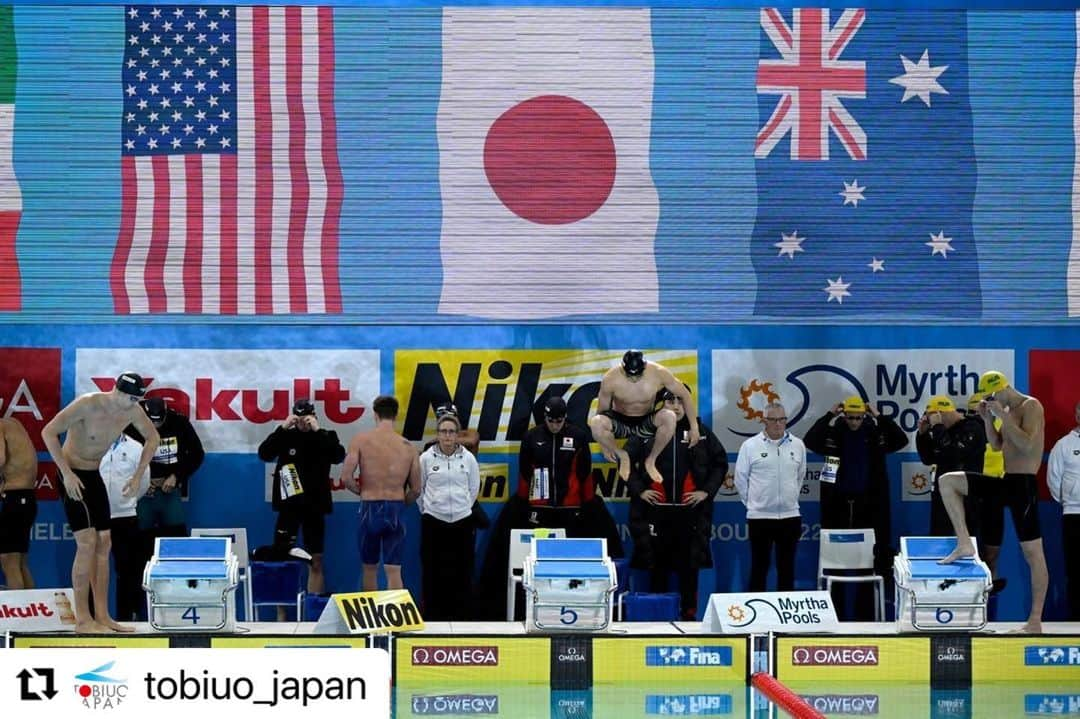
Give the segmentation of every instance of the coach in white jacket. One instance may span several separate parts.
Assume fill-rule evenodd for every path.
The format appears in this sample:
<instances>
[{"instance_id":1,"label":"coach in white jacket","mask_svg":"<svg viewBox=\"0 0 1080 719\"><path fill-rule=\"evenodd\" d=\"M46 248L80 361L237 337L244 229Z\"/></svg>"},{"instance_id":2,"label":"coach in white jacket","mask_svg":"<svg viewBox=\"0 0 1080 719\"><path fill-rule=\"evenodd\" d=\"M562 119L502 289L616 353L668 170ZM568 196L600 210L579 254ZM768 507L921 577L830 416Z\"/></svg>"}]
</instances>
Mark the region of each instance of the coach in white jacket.
<instances>
[{"instance_id":1,"label":"coach in white jacket","mask_svg":"<svg viewBox=\"0 0 1080 719\"><path fill-rule=\"evenodd\" d=\"M806 450L803 441L786 431L786 410L780 403L771 403L764 409L764 431L745 441L740 448L735 470L735 486L747 510L748 534L751 550L751 568L749 592L765 592L772 548L776 546L777 591L790 591L794 589L794 574L796 547L801 535L799 496L806 469Z\"/></svg>"},{"instance_id":2,"label":"coach in white jacket","mask_svg":"<svg viewBox=\"0 0 1080 719\"><path fill-rule=\"evenodd\" d=\"M1049 490L1053 499L1061 504L1063 509L1062 538L1067 581L1070 621L1080 621L1080 402L1074 409L1077 425L1056 443L1049 456L1047 477Z\"/></svg>"}]
</instances>

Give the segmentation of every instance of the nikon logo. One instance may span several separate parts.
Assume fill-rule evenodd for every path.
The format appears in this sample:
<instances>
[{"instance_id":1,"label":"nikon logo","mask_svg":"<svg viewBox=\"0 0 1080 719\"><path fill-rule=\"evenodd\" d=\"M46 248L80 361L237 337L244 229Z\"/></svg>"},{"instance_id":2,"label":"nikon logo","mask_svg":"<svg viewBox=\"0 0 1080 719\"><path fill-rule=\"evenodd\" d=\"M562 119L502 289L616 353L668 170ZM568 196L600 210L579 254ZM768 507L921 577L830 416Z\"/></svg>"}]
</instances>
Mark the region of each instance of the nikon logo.
<instances>
[{"instance_id":1,"label":"nikon logo","mask_svg":"<svg viewBox=\"0 0 1080 719\"><path fill-rule=\"evenodd\" d=\"M377 602L370 596L346 597L341 602L343 615L351 632L375 632L412 627L423 623L414 602L409 601L387 602Z\"/></svg>"},{"instance_id":2,"label":"nikon logo","mask_svg":"<svg viewBox=\"0 0 1080 719\"><path fill-rule=\"evenodd\" d=\"M600 377L605 368L598 370L586 353L580 358L580 368L565 368L566 351L492 351L479 350L458 352L400 351L395 357L397 396L409 396L404 415L403 434L408 440L418 441L424 438L426 425L434 418L434 408L448 401L453 402L465 424L476 429L486 451L494 451L512 445L514 450L533 421L532 407L544 396L562 396L567 400L569 421L584 428L590 408L598 393ZM557 376L544 377L544 359L554 362L559 359ZM433 353L443 358L436 362L430 361Z\"/></svg>"}]
</instances>

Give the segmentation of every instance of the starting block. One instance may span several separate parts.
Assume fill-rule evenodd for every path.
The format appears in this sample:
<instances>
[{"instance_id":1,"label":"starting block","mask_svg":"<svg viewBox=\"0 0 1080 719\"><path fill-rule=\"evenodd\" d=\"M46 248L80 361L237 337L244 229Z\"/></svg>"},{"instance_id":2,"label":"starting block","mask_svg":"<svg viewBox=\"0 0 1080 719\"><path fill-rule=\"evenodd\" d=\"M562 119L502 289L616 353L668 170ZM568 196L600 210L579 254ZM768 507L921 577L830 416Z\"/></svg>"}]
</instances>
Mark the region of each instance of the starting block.
<instances>
[{"instance_id":1,"label":"starting block","mask_svg":"<svg viewBox=\"0 0 1080 719\"><path fill-rule=\"evenodd\" d=\"M235 631L236 620L235 603L235 590L238 584L238 561L231 548L231 539L227 537L203 537L169 538L162 537L155 540L155 553L144 568L143 587L147 593L148 618L151 627L158 631Z\"/></svg>"},{"instance_id":2,"label":"starting block","mask_svg":"<svg viewBox=\"0 0 1080 719\"><path fill-rule=\"evenodd\" d=\"M613 594L617 585L615 565L607 556L606 539L553 539L533 538L533 554L525 559L523 581L526 597L526 631L602 631L607 629L612 619Z\"/></svg>"},{"instance_id":3,"label":"starting block","mask_svg":"<svg viewBox=\"0 0 1080 719\"><path fill-rule=\"evenodd\" d=\"M956 537L900 537L900 553L894 558L894 575L896 590L897 626L900 631L979 631L987 624L987 602L992 584L991 569L976 555L945 565L937 563L952 552L956 545Z\"/></svg>"}]
</instances>

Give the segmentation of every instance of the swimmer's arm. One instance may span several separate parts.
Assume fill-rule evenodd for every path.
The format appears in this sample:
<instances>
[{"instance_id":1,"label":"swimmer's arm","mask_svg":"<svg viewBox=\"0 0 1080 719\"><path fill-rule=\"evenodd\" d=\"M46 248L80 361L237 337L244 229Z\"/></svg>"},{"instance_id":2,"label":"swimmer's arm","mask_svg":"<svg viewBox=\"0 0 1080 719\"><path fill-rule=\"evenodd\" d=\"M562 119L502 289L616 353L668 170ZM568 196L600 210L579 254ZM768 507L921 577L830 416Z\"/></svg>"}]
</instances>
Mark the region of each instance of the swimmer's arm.
<instances>
[{"instance_id":1,"label":"swimmer's arm","mask_svg":"<svg viewBox=\"0 0 1080 719\"><path fill-rule=\"evenodd\" d=\"M610 374L605 374L602 380L598 394L597 401L597 412L598 414L612 409L613 393L608 378Z\"/></svg>"},{"instance_id":2,"label":"swimmer's arm","mask_svg":"<svg viewBox=\"0 0 1080 719\"><path fill-rule=\"evenodd\" d=\"M361 452L360 449L361 444L359 434L351 440L341 471L341 478L346 488L350 491L356 494L360 495L360 481L354 476L359 465Z\"/></svg>"},{"instance_id":3,"label":"swimmer's arm","mask_svg":"<svg viewBox=\"0 0 1080 719\"><path fill-rule=\"evenodd\" d=\"M1002 437L1021 450L1031 450L1036 449L1035 438L1042 433L1044 422L1044 415L1042 406L1035 399L1025 403L1023 412L1017 413L1022 416L1014 417L1012 412L1003 413L1001 431Z\"/></svg>"},{"instance_id":4,"label":"swimmer's arm","mask_svg":"<svg viewBox=\"0 0 1080 719\"><path fill-rule=\"evenodd\" d=\"M421 490L419 456L416 452L414 447L406 491L405 500L406 504L413 503L420 494Z\"/></svg>"},{"instance_id":5,"label":"swimmer's arm","mask_svg":"<svg viewBox=\"0 0 1080 719\"><path fill-rule=\"evenodd\" d=\"M140 480L149 467L160 442L160 438L156 429L144 411L140 408L136 407L133 413L133 419L132 423L144 438L143 448L140 457L139 463L131 478L124 488L124 496L133 496L138 488Z\"/></svg>"}]
</instances>

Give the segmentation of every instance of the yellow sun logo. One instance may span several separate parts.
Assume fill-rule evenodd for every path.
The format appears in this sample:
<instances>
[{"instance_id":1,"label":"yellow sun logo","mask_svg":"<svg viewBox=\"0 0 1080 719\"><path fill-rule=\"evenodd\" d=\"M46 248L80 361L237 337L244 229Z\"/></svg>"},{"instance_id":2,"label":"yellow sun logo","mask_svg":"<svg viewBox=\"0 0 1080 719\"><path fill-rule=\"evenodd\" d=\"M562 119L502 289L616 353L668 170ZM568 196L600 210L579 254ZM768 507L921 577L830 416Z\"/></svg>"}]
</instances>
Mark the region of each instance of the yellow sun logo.
<instances>
[{"instance_id":1,"label":"yellow sun logo","mask_svg":"<svg viewBox=\"0 0 1080 719\"><path fill-rule=\"evenodd\" d=\"M740 605L730 605L727 612L732 621L737 622L742 622L745 618L745 613Z\"/></svg>"},{"instance_id":2,"label":"yellow sun logo","mask_svg":"<svg viewBox=\"0 0 1080 719\"><path fill-rule=\"evenodd\" d=\"M928 485L928 477L922 473L915 473L911 479L911 484L914 489L923 489Z\"/></svg>"},{"instance_id":3,"label":"yellow sun logo","mask_svg":"<svg viewBox=\"0 0 1080 719\"><path fill-rule=\"evenodd\" d=\"M755 408L751 401L755 394L763 395L766 403L779 401L780 397L774 390L771 382L761 382L753 378L748 386L739 388L740 400L736 403L736 407L744 412L744 418L748 420L759 420L763 418L762 410Z\"/></svg>"}]
</instances>

